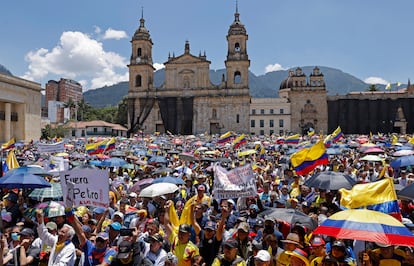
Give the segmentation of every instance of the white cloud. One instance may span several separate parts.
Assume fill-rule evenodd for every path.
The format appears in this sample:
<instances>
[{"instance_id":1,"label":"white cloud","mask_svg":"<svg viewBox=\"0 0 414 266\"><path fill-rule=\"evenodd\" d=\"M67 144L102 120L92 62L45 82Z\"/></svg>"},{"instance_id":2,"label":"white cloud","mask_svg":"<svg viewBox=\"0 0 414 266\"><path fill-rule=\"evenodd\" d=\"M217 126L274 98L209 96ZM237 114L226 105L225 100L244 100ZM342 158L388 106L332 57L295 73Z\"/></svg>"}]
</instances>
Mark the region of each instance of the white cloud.
<instances>
[{"instance_id":1,"label":"white cloud","mask_svg":"<svg viewBox=\"0 0 414 266\"><path fill-rule=\"evenodd\" d=\"M127 60L119 54L113 52L105 51L101 42L98 41L81 32L75 32L70 31L62 33L59 44L50 50L43 48L28 53L25 58L29 63L29 69L22 78L38 81L49 75L56 75L59 77L68 78L76 80L82 80L82 84L86 84L83 90L94 89L106 85L111 85L128 80Z\"/></svg>"},{"instance_id":2,"label":"white cloud","mask_svg":"<svg viewBox=\"0 0 414 266\"><path fill-rule=\"evenodd\" d=\"M282 70L286 70L289 68L285 68L280 65L281 64L276 63L272 65L267 65L265 68L265 73L276 71Z\"/></svg>"},{"instance_id":3,"label":"white cloud","mask_svg":"<svg viewBox=\"0 0 414 266\"><path fill-rule=\"evenodd\" d=\"M369 77L365 79L364 82L368 84L381 84L385 85L389 83L389 82L380 77Z\"/></svg>"},{"instance_id":4,"label":"white cloud","mask_svg":"<svg viewBox=\"0 0 414 266\"><path fill-rule=\"evenodd\" d=\"M165 65L160 63L154 63L153 66L156 70L156 71L160 69L165 68Z\"/></svg>"},{"instance_id":5,"label":"white cloud","mask_svg":"<svg viewBox=\"0 0 414 266\"><path fill-rule=\"evenodd\" d=\"M110 28L106 30L104 34L103 39L114 39L119 40L123 38L127 38L128 36L125 31L115 30L111 28Z\"/></svg>"}]
</instances>

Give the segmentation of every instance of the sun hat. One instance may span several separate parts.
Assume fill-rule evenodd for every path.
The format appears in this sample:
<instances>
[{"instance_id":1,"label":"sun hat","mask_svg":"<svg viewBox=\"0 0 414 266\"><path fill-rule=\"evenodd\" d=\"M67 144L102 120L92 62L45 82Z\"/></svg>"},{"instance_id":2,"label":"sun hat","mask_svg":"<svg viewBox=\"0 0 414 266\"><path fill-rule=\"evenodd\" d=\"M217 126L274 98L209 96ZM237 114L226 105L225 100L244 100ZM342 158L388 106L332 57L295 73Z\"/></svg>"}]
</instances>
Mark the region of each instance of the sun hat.
<instances>
[{"instance_id":1,"label":"sun hat","mask_svg":"<svg viewBox=\"0 0 414 266\"><path fill-rule=\"evenodd\" d=\"M290 243L298 245L300 248L304 248L303 247L300 243L299 235L295 233L289 233L286 238L285 240L280 240L284 243Z\"/></svg>"}]
</instances>

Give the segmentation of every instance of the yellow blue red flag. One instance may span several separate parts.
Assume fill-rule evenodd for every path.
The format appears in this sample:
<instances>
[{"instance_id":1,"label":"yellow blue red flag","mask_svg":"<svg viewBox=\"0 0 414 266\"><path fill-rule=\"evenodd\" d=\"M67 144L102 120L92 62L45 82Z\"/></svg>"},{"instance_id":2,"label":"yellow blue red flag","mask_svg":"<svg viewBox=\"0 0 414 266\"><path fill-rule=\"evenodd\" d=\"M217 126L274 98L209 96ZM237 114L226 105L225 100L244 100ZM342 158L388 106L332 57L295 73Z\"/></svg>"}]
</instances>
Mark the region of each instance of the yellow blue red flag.
<instances>
[{"instance_id":1,"label":"yellow blue red flag","mask_svg":"<svg viewBox=\"0 0 414 266\"><path fill-rule=\"evenodd\" d=\"M15 139L13 138L12 137L9 141L3 144L2 143L2 148L3 150L10 149L15 147Z\"/></svg>"},{"instance_id":2,"label":"yellow blue red flag","mask_svg":"<svg viewBox=\"0 0 414 266\"><path fill-rule=\"evenodd\" d=\"M325 165L329 163L328 156L326 152L326 148L323 142L319 141L310 148L305 148L295 153L291 157L291 163L295 170L298 175L305 175L311 172L316 166L321 165Z\"/></svg>"}]
</instances>

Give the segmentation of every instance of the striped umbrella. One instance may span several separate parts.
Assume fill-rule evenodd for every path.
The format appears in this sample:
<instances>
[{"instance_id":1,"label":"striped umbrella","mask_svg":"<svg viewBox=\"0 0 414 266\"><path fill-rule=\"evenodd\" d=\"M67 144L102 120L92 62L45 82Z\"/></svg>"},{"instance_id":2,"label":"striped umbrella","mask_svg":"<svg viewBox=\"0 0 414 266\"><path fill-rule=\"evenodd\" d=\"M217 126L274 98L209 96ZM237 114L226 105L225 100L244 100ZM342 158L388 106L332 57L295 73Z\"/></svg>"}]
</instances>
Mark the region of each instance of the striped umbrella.
<instances>
[{"instance_id":1,"label":"striped umbrella","mask_svg":"<svg viewBox=\"0 0 414 266\"><path fill-rule=\"evenodd\" d=\"M39 201L44 201L45 199L52 200L62 200L63 198L62 188L60 183L51 183L51 187L41 188L37 188L32 191L29 195L29 198L35 199Z\"/></svg>"},{"instance_id":2,"label":"striped umbrella","mask_svg":"<svg viewBox=\"0 0 414 266\"><path fill-rule=\"evenodd\" d=\"M342 239L350 239L374 242L389 245L414 246L414 235L399 221L393 217L387 214L375 211L364 209L352 209L338 212L332 215L327 219L318 227L313 231L313 235L322 234Z\"/></svg>"}]
</instances>

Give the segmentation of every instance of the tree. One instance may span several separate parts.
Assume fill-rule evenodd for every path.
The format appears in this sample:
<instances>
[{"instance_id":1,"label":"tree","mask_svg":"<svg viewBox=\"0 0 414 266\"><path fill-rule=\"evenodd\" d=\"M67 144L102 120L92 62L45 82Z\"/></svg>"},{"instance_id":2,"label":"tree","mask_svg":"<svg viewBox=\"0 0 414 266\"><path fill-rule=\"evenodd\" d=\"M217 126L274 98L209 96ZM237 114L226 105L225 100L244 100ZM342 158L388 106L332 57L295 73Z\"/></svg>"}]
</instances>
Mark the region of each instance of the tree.
<instances>
[{"instance_id":1,"label":"tree","mask_svg":"<svg viewBox=\"0 0 414 266\"><path fill-rule=\"evenodd\" d=\"M115 118L115 123L127 126L128 122L127 120L128 110L128 101L127 97L125 97L119 102L118 107L118 109L117 114Z\"/></svg>"},{"instance_id":2,"label":"tree","mask_svg":"<svg viewBox=\"0 0 414 266\"><path fill-rule=\"evenodd\" d=\"M68 98L70 99L65 103L64 104L64 108L68 108L69 110L69 119L70 121L73 117L72 114L72 110L76 108L77 108L77 104L72 98Z\"/></svg>"},{"instance_id":3,"label":"tree","mask_svg":"<svg viewBox=\"0 0 414 266\"><path fill-rule=\"evenodd\" d=\"M372 92L377 91L378 91L378 89L376 85L377 84L371 84L368 89L368 91Z\"/></svg>"},{"instance_id":4,"label":"tree","mask_svg":"<svg viewBox=\"0 0 414 266\"><path fill-rule=\"evenodd\" d=\"M88 120L89 115L93 108L89 103L88 103L84 101L86 100L82 99L78 102L77 107L78 108L77 115L77 121L84 121Z\"/></svg>"}]
</instances>

